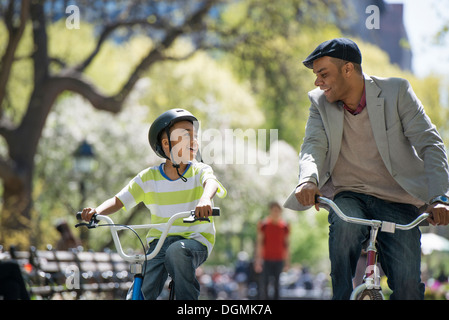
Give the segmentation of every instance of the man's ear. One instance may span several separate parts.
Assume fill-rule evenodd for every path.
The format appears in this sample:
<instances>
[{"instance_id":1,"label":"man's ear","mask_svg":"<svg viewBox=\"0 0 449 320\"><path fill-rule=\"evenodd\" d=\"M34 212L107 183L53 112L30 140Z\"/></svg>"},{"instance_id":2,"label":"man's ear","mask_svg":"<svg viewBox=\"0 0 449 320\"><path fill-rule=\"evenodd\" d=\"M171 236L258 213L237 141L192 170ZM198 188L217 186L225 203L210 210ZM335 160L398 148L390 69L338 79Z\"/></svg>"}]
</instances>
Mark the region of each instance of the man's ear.
<instances>
[{"instance_id":1,"label":"man's ear","mask_svg":"<svg viewBox=\"0 0 449 320\"><path fill-rule=\"evenodd\" d=\"M343 71L344 75L349 76L354 72L354 64L352 62L348 62L346 63L345 63L343 67Z\"/></svg>"}]
</instances>

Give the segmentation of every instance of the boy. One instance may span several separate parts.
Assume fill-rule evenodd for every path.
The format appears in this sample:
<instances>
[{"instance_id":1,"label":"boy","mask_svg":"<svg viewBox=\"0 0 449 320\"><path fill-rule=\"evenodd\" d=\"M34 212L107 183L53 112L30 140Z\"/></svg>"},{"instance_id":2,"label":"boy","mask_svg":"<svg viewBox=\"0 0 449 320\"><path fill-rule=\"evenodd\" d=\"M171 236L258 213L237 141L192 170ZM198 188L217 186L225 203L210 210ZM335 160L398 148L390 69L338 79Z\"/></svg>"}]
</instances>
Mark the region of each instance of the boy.
<instances>
[{"instance_id":1,"label":"boy","mask_svg":"<svg viewBox=\"0 0 449 320\"><path fill-rule=\"evenodd\" d=\"M194 209L197 217L209 217L212 213L212 199L216 193L221 198L226 197L226 190L216 178L211 167L207 165L194 160L198 151L197 135L198 121L190 112L182 109L171 109L160 115L152 124L149 131L149 143L157 155L166 159L165 163L143 170L123 189L114 197L106 201L95 209L83 208L82 218L88 222L94 213L105 215L111 214L123 208L127 211L142 201L151 212L151 223L164 223L175 213ZM158 255L146 264L142 289L145 299L156 299L162 290L168 274L174 279L176 298L182 300L194 300L198 299L200 287L195 275L195 271L207 258L213 247L215 239L215 228L211 217L211 222L199 221L192 224L184 224L181 219L175 221ZM162 232L155 227L148 232L149 253L154 249Z\"/></svg>"}]
</instances>

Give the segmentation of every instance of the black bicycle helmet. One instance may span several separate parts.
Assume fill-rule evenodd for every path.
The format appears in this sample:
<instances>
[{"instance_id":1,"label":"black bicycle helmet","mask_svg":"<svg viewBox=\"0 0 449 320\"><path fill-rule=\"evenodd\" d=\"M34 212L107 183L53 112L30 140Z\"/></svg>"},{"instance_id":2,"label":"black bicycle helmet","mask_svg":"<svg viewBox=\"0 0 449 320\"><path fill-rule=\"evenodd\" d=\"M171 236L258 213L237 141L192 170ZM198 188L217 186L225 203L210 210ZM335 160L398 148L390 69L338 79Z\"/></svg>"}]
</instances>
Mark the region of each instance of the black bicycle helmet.
<instances>
[{"instance_id":1,"label":"black bicycle helmet","mask_svg":"<svg viewBox=\"0 0 449 320\"><path fill-rule=\"evenodd\" d=\"M160 138L163 131L166 131L169 137L168 130L177 122L186 120L192 122L195 126L198 122L196 117L188 111L183 109L170 109L159 116L152 124L149 130L148 138L150 145L155 153L160 157L164 158L168 158L163 151Z\"/></svg>"}]
</instances>

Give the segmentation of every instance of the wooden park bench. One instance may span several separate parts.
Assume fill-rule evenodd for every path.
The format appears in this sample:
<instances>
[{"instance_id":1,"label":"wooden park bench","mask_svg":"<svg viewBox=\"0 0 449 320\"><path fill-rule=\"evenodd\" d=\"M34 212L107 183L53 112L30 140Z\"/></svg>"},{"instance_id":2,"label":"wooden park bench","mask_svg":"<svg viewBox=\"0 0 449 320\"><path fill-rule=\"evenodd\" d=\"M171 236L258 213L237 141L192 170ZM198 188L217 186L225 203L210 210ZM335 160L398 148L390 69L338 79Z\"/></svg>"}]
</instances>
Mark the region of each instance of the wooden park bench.
<instances>
[{"instance_id":1,"label":"wooden park bench","mask_svg":"<svg viewBox=\"0 0 449 320\"><path fill-rule=\"evenodd\" d=\"M129 263L122 260L118 253L110 252L71 251L39 250L31 247L29 251L19 251L1 252L0 259L7 260L15 260L23 270L24 279L29 289L31 298L36 299L124 299L132 281L132 276L129 272Z\"/></svg>"}]
</instances>

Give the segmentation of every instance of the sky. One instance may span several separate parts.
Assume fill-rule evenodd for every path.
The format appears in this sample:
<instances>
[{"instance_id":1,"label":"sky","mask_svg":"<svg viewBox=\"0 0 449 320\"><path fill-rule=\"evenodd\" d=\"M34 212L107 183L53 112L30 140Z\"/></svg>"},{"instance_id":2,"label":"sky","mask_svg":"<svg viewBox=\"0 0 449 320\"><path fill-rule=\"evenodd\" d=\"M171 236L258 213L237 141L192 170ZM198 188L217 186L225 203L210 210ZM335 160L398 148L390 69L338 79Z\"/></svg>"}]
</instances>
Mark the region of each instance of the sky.
<instances>
[{"instance_id":1,"label":"sky","mask_svg":"<svg viewBox=\"0 0 449 320\"><path fill-rule=\"evenodd\" d=\"M449 83L449 31L438 45L434 37L445 25L449 26L449 0L386 0L387 3L400 3L404 4L404 23L412 50L413 58L412 64L413 72L419 77L424 77L432 73L442 75Z\"/></svg>"}]
</instances>

